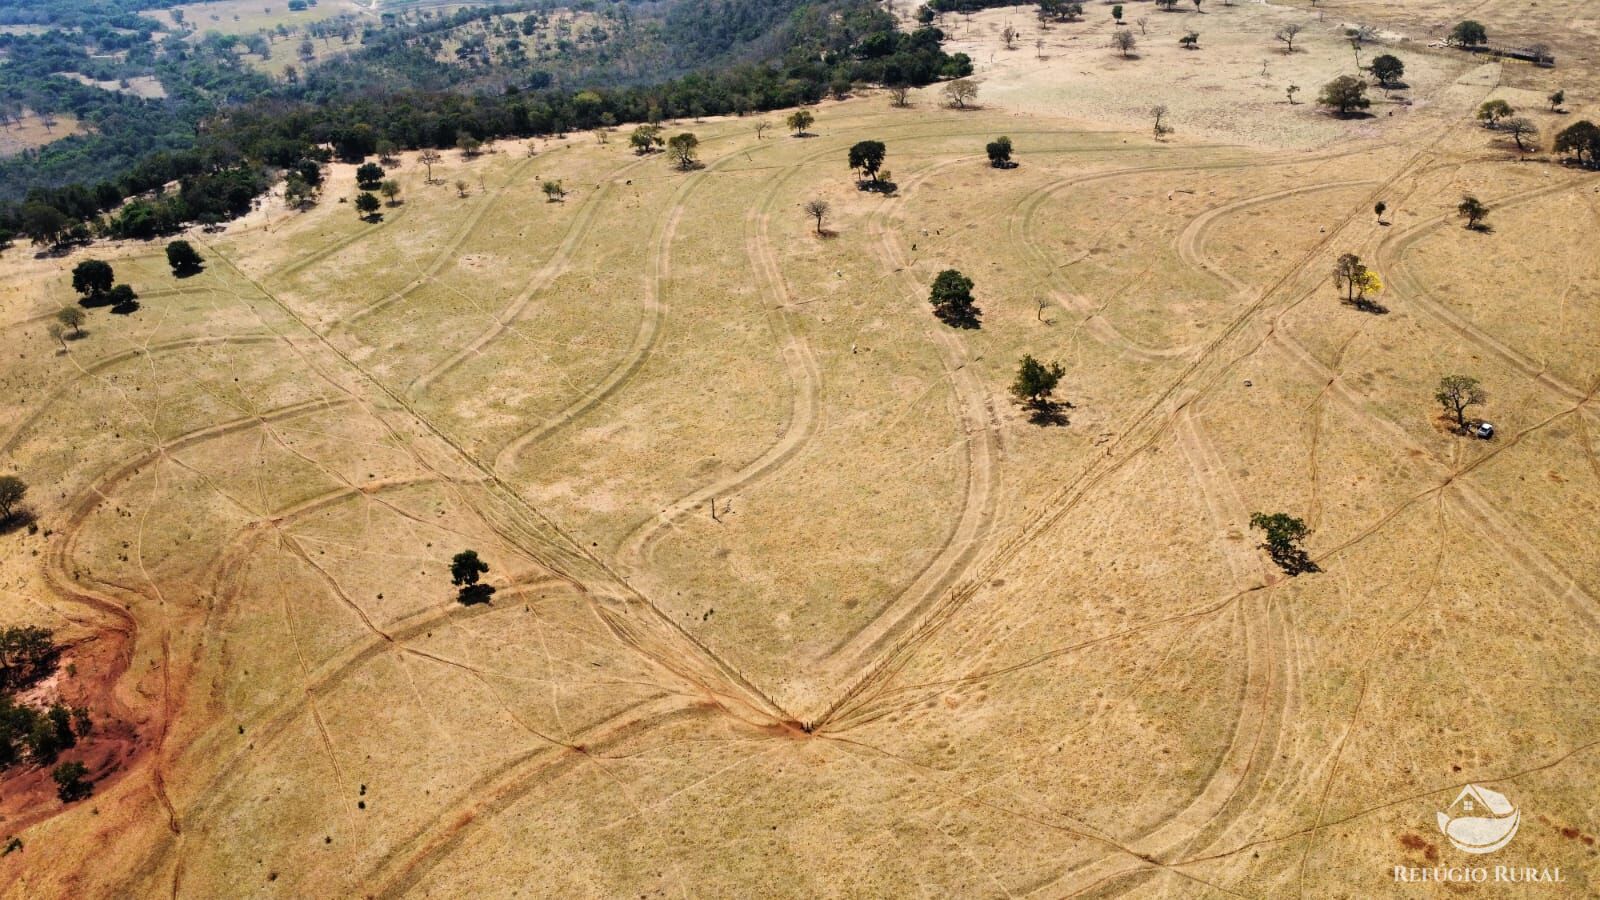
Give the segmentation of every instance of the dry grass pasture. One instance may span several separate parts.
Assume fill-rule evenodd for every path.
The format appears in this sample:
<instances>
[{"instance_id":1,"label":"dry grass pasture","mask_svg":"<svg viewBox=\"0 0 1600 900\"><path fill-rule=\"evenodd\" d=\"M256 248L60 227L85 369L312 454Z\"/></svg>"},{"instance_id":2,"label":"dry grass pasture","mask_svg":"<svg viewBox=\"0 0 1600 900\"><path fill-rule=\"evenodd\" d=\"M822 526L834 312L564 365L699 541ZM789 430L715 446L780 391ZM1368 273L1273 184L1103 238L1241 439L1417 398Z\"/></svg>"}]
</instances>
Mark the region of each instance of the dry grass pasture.
<instances>
[{"instance_id":1,"label":"dry grass pasture","mask_svg":"<svg viewBox=\"0 0 1600 900\"><path fill-rule=\"evenodd\" d=\"M47 128L43 118L29 110L24 110L20 117L0 127L0 157L14 155L29 149L39 147L56 140L85 131L83 125L70 113L52 114L52 124Z\"/></svg>"},{"instance_id":2,"label":"dry grass pasture","mask_svg":"<svg viewBox=\"0 0 1600 900\"><path fill-rule=\"evenodd\" d=\"M56 260L11 250L0 263L0 470L24 476L41 530L0 535L0 621L54 626L78 662L60 691L92 699L107 734L93 798L64 808L48 793L9 794L0 811L25 848L0 858L8 897L677 896L1581 897L1600 893L1600 409L1600 176L1515 150L1471 119L1484 98L1508 97L1545 132L1600 112L1591 18L1580 1L1471 4L1493 33L1551 42L1561 62L1547 70L1429 47L1461 4L1328 2L1316 8L1245 3L1169 13L1127 4L1151 23L1137 60L1110 51L1106 12L1037 35L1032 17L994 9L950 29L978 66L979 109L948 110L933 86L897 110L877 91L818 106L810 138L736 118L670 124L699 134L702 167L688 172L584 135L444 160L430 185L413 154L399 166L403 203L369 224L352 212L353 167L335 165L324 201L303 214L275 199L220 234L192 234L206 271L174 280L158 244L100 245ZM1313 105L1318 86L1355 65L1336 21L1380 25L1410 84L1356 120L1333 119ZM106 257L142 297L132 317L93 311L85 337L58 346L45 328L71 296L67 271L84 256ZM1468 783L1504 793L1523 816L1510 847L1480 858L1453 849L1435 821ZM1066 424L1035 426L1007 392L1023 353L1062 363ZM1433 386L1452 372L1481 378L1494 440L1467 439L1441 427ZM1287 578L1257 546L1254 511L1303 517L1316 572ZM1402 884L1395 867L1559 867L1558 884ZM952 330L929 314L928 285L947 267L973 278L983 327ZM1347 251L1381 275L1383 315L1342 305L1328 274ZM845 153L864 138L886 143L895 196L856 191ZM450 555L469 547L491 565L492 603L460 606L448 581ZM1464 229L1454 207L1470 191L1491 206L1489 233ZM1017 169L991 169L983 145L1003 133L1015 142ZM1284 55L1270 36L1285 21L1307 26L1298 53ZM1147 111L1168 104L1176 134L1155 140ZM832 205L821 236L801 207L816 197ZM1542 110L1554 88L1566 87L1568 113ZM1180 27L1201 31L1200 51L1177 46ZM997 37L1009 20L1024 32L1014 51Z\"/></svg>"}]
</instances>

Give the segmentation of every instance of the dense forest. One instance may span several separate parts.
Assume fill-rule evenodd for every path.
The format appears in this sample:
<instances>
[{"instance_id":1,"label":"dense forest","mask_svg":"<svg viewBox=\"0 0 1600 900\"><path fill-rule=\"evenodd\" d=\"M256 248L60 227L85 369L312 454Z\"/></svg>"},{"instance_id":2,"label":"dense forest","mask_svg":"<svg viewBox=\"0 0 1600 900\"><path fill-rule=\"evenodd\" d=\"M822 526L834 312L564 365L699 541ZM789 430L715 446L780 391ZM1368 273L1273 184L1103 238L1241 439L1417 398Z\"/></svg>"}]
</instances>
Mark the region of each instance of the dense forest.
<instances>
[{"instance_id":1,"label":"dense forest","mask_svg":"<svg viewBox=\"0 0 1600 900\"><path fill-rule=\"evenodd\" d=\"M357 160L387 148L444 148L469 140L548 135L633 121L744 113L810 103L859 83L918 85L971 73L970 60L941 51L942 32L930 26L906 34L873 0L579 0L586 28L574 29L568 8L549 0L384 15L377 21L328 20L304 29L303 71L291 65L274 77L250 65L249 53L265 59L284 35L166 34L143 12L165 5L164 0L0 0L0 24L48 25L49 31L0 34L8 79L0 94L0 112L12 120L23 110L72 113L88 130L0 162L0 242L20 235L45 246L84 241L94 236L149 237L238 215L281 174L291 170L313 188L319 165L333 157ZM167 97L146 99L60 77L66 71L113 84L148 75L159 79ZM329 43L336 35L351 48L310 65L311 37ZM556 14L562 34L552 41L546 35ZM529 55L530 44L545 50L542 64Z\"/></svg>"}]
</instances>

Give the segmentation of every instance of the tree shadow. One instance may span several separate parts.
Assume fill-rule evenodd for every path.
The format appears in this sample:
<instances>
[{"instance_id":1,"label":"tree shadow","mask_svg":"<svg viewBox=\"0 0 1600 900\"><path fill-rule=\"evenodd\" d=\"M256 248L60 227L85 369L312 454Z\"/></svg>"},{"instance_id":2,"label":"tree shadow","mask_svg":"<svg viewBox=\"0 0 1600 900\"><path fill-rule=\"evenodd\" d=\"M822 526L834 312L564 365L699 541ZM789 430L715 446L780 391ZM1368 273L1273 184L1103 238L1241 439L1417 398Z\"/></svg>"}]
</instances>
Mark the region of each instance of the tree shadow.
<instances>
[{"instance_id":1,"label":"tree shadow","mask_svg":"<svg viewBox=\"0 0 1600 900\"><path fill-rule=\"evenodd\" d=\"M465 606L470 606L489 603L492 595L496 592L496 588L491 585L481 583L463 586L458 593L458 602Z\"/></svg>"},{"instance_id":2,"label":"tree shadow","mask_svg":"<svg viewBox=\"0 0 1600 900\"><path fill-rule=\"evenodd\" d=\"M1075 407L1069 402L1064 401L1042 400L1028 403L1027 408L1029 412L1028 420L1031 424L1043 427L1055 426L1064 427L1071 423L1066 411Z\"/></svg>"},{"instance_id":3,"label":"tree shadow","mask_svg":"<svg viewBox=\"0 0 1600 900\"><path fill-rule=\"evenodd\" d=\"M878 193L888 196L896 194L898 187L896 182L880 179L871 179L867 180L858 180L856 184L858 191Z\"/></svg>"},{"instance_id":4,"label":"tree shadow","mask_svg":"<svg viewBox=\"0 0 1600 900\"><path fill-rule=\"evenodd\" d=\"M112 301L110 297L109 293L95 293L83 297L78 301L80 306L89 309L99 308L112 305Z\"/></svg>"},{"instance_id":5,"label":"tree shadow","mask_svg":"<svg viewBox=\"0 0 1600 900\"><path fill-rule=\"evenodd\" d=\"M1467 230L1482 234L1490 234L1494 233L1494 228L1486 222L1479 222L1477 223L1470 223L1466 226Z\"/></svg>"},{"instance_id":6,"label":"tree shadow","mask_svg":"<svg viewBox=\"0 0 1600 900\"><path fill-rule=\"evenodd\" d=\"M1389 309L1383 304L1372 298L1363 297L1363 298L1345 300L1344 304L1360 311L1376 315L1384 315L1389 313Z\"/></svg>"},{"instance_id":7,"label":"tree shadow","mask_svg":"<svg viewBox=\"0 0 1600 900\"><path fill-rule=\"evenodd\" d=\"M383 216L380 211L359 217L364 221L370 224L377 224L383 222Z\"/></svg>"},{"instance_id":8,"label":"tree shadow","mask_svg":"<svg viewBox=\"0 0 1600 900\"><path fill-rule=\"evenodd\" d=\"M116 315L130 315L140 309L140 303L136 300L127 300L122 302L117 303L111 307L110 312Z\"/></svg>"},{"instance_id":9,"label":"tree shadow","mask_svg":"<svg viewBox=\"0 0 1600 900\"><path fill-rule=\"evenodd\" d=\"M37 516L30 508L19 507L13 509L10 515L0 519L0 534L7 534L28 527L36 526Z\"/></svg>"},{"instance_id":10,"label":"tree shadow","mask_svg":"<svg viewBox=\"0 0 1600 900\"><path fill-rule=\"evenodd\" d=\"M964 309L939 308L935 310L935 316L951 327L966 329L981 329L981 310L975 307Z\"/></svg>"},{"instance_id":11,"label":"tree shadow","mask_svg":"<svg viewBox=\"0 0 1600 900\"><path fill-rule=\"evenodd\" d=\"M1296 547L1275 548L1264 542L1260 547L1266 550L1281 570L1292 577L1302 574L1322 572L1322 569L1309 556L1302 548Z\"/></svg>"},{"instance_id":12,"label":"tree shadow","mask_svg":"<svg viewBox=\"0 0 1600 900\"><path fill-rule=\"evenodd\" d=\"M174 277L178 279L186 279L202 273L206 268L202 265L195 266L174 270Z\"/></svg>"},{"instance_id":13,"label":"tree shadow","mask_svg":"<svg viewBox=\"0 0 1600 900\"><path fill-rule=\"evenodd\" d=\"M1004 160L1006 161L995 162L991 162L991 167L996 169L1009 170L1018 168L1020 165L1018 162L1010 160Z\"/></svg>"}]
</instances>

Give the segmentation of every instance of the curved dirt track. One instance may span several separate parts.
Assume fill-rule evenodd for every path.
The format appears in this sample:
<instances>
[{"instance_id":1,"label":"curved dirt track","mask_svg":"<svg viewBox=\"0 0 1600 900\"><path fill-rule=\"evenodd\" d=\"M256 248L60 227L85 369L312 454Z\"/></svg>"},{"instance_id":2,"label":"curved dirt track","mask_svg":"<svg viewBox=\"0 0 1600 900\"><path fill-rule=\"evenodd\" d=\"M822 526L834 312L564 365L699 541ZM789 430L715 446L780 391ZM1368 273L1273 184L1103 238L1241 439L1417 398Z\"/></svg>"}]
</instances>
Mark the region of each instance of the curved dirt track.
<instances>
[{"instance_id":1,"label":"curved dirt track","mask_svg":"<svg viewBox=\"0 0 1600 900\"><path fill-rule=\"evenodd\" d=\"M757 458L726 477L703 486L669 504L662 512L637 526L622 543L617 555L624 569L639 570L648 565L652 547L676 521L706 503L752 485L774 473L798 453L815 432L819 416L818 401L822 378L808 343L796 335L789 310L794 300L769 239L771 211L786 180L805 166L835 151L831 149L812 155L776 179L747 215L744 228L746 256L762 287L766 317L791 385L791 408L781 438Z\"/></svg>"}]
</instances>

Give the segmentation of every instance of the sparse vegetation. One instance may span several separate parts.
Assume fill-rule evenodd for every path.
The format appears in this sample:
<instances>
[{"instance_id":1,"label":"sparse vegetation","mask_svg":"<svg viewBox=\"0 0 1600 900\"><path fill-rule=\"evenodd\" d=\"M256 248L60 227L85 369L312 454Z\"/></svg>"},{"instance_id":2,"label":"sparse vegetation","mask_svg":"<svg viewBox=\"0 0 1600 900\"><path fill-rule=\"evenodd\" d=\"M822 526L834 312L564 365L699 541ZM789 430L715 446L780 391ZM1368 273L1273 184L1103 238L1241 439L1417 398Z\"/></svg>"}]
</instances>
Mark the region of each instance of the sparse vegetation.
<instances>
[{"instance_id":1,"label":"sparse vegetation","mask_svg":"<svg viewBox=\"0 0 1600 900\"><path fill-rule=\"evenodd\" d=\"M1128 58L1133 50L1136 49L1138 43L1137 38L1131 31L1117 31L1111 36L1111 46L1118 50L1123 58Z\"/></svg>"},{"instance_id":2,"label":"sparse vegetation","mask_svg":"<svg viewBox=\"0 0 1600 900\"><path fill-rule=\"evenodd\" d=\"M815 117L809 110L799 109L787 116L786 122L792 133L798 137L803 137L808 133L808 129L815 123Z\"/></svg>"}]
</instances>

